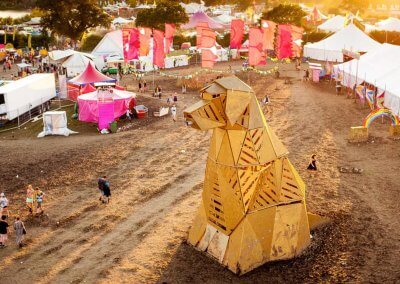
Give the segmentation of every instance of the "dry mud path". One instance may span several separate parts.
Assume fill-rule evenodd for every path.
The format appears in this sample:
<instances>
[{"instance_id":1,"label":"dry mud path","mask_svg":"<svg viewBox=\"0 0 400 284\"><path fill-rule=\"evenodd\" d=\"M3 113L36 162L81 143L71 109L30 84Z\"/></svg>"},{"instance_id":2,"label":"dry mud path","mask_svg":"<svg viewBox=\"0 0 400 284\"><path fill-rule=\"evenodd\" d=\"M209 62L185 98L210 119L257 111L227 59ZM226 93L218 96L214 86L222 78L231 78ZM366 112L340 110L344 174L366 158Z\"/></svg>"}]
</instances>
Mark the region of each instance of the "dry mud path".
<instances>
[{"instance_id":1,"label":"dry mud path","mask_svg":"<svg viewBox=\"0 0 400 284\"><path fill-rule=\"evenodd\" d=\"M331 218L331 224L313 233L313 243L305 253L297 259L265 265L239 278L221 267L214 261L185 244L184 240L200 200L209 135L183 126L181 122L176 124L167 118L146 127L107 137L84 137L71 157L75 162L66 164L62 176L68 171L69 182L57 184L57 194L50 195L45 216L30 223L28 246L18 251L13 245L0 251L0 283L189 283L299 283L322 282L336 283L351 282L394 283L400 280L399 251L400 230L398 201L400 186L397 175L400 164L400 142L388 139L387 124L375 122L371 130L375 143L356 145L347 144L346 137L350 126L358 125L369 111L360 108L350 100L337 96L326 86L300 82L296 72L280 72L292 77L293 84L260 76L244 77L254 88L260 98L269 93L272 102L266 119L290 151L290 158L307 184L308 210ZM96 178L104 172L109 176L112 186L112 203L106 206L100 205L97 199ZM322 170L314 176L304 170L312 153L316 154ZM340 174L337 166L353 166L365 169L362 175ZM39 159L43 150L38 143L33 155L27 150L22 151L26 157L15 157L21 165L31 155ZM198 99L190 95L179 105L180 109ZM19 145L29 146L33 141L17 141L8 148L13 149ZM83 161L78 157L95 153L95 158ZM65 143L51 138L46 144ZM59 181L56 173L49 173L50 179ZM65 151L72 149L73 140L69 140ZM50 154L42 158L44 163L52 159ZM61 158L68 160L68 154L62 154ZM64 151L56 145L57 152Z\"/></svg>"}]
</instances>

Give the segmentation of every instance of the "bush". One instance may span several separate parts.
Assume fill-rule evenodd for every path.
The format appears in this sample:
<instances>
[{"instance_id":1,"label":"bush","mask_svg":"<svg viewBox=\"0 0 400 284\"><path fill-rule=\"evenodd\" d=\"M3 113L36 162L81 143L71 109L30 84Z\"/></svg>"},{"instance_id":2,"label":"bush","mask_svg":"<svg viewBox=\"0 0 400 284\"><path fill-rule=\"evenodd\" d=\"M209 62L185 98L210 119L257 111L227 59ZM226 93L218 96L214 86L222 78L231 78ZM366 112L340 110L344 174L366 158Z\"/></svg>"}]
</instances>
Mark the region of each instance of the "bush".
<instances>
[{"instance_id":1,"label":"bush","mask_svg":"<svg viewBox=\"0 0 400 284\"><path fill-rule=\"evenodd\" d=\"M310 31L312 32L307 32L303 35L303 39L304 43L306 43L311 42L309 43L317 42L322 40L330 35L330 33L328 33L320 31Z\"/></svg>"},{"instance_id":2,"label":"bush","mask_svg":"<svg viewBox=\"0 0 400 284\"><path fill-rule=\"evenodd\" d=\"M12 43L14 47L14 48L18 49L23 48L28 46L28 36L27 36L17 33L14 40L13 39L13 35L11 34L7 34L6 39L7 39L7 43ZM43 47L48 48L50 41L51 43L51 38L46 34L48 33L44 33L44 34L32 36L31 43L33 48L39 47ZM0 44L4 43L4 35L0 35Z\"/></svg>"},{"instance_id":3,"label":"bush","mask_svg":"<svg viewBox=\"0 0 400 284\"><path fill-rule=\"evenodd\" d=\"M86 38L82 44L82 45L80 49L82 50L80 51L84 51L88 52L93 50L101 40L103 37L99 35L95 34L91 34Z\"/></svg>"},{"instance_id":4,"label":"bush","mask_svg":"<svg viewBox=\"0 0 400 284\"><path fill-rule=\"evenodd\" d=\"M385 43L386 42L391 44L400 45L400 32L394 32L376 31L371 31L369 34L373 39L381 43Z\"/></svg>"}]
</instances>

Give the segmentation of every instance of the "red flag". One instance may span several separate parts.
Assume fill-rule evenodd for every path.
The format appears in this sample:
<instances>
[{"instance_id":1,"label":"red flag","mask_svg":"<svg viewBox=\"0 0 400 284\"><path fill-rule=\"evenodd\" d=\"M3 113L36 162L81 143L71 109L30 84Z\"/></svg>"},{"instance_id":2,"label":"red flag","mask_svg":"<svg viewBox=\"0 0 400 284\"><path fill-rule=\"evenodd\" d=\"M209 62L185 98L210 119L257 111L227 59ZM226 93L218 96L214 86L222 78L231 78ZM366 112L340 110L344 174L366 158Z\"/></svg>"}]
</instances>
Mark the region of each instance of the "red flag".
<instances>
[{"instance_id":1,"label":"red flag","mask_svg":"<svg viewBox=\"0 0 400 284\"><path fill-rule=\"evenodd\" d=\"M165 40L166 38L165 45L165 52L168 53L169 53L173 43L173 41L175 30L175 25L173 24L165 24Z\"/></svg>"},{"instance_id":2,"label":"red flag","mask_svg":"<svg viewBox=\"0 0 400 284\"><path fill-rule=\"evenodd\" d=\"M274 50L274 45L275 33L277 25L274 22L266 20L262 20L263 40L263 50Z\"/></svg>"},{"instance_id":3,"label":"red flag","mask_svg":"<svg viewBox=\"0 0 400 284\"><path fill-rule=\"evenodd\" d=\"M139 27L141 28L138 28L139 32L140 47L139 54L141 56L146 56L149 54L150 50L150 43L152 31L150 28L143 27Z\"/></svg>"},{"instance_id":4,"label":"red flag","mask_svg":"<svg viewBox=\"0 0 400 284\"><path fill-rule=\"evenodd\" d=\"M265 65L266 63L266 58L265 54L263 50L263 33L261 29L257 28L251 28L249 32L249 65L254 66L261 65Z\"/></svg>"},{"instance_id":5,"label":"red flag","mask_svg":"<svg viewBox=\"0 0 400 284\"><path fill-rule=\"evenodd\" d=\"M153 35L153 64L161 68L165 67L164 66L165 61L164 44L164 32L158 30L154 30Z\"/></svg>"},{"instance_id":6,"label":"red flag","mask_svg":"<svg viewBox=\"0 0 400 284\"><path fill-rule=\"evenodd\" d=\"M139 58L139 47L140 49L139 33L138 29L134 28L125 28L127 29L123 29L123 46L124 60L126 61Z\"/></svg>"},{"instance_id":7,"label":"red flag","mask_svg":"<svg viewBox=\"0 0 400 284\"><path fill-rule=\"evenodd\" d=\"M230 45L230 48L233 49L239 49L241 46L243 40L244 32L244 23L242 20L238 19L234 19L231 23Z\"/></svg>"},{"instance_id":8,"label":"red flag","mask_svg":"<svg viewBox=\"0 0 400 284\"><path fill-rule=\"evenodd\" d=\"M202 31L204 28L208 28L206 29L210 28L208 27L208 23L204 22L199 22L196 27L196 34L197 32L196 40L196 44L197 48L200 48L201 44L201 37Z\"/></svg>"},{"instance_id":9,"label":"red flag","mask_svg":"<svg viewBox=\"0 0 400 284\"><path fill-rule=\"evenodd\" d=\"M289 58L293 56L292 48L291 27L292 26L288 25L281 24L278 26L277 47L276 51L278 58L279 59Z\"/></svg>"}]
</instances>

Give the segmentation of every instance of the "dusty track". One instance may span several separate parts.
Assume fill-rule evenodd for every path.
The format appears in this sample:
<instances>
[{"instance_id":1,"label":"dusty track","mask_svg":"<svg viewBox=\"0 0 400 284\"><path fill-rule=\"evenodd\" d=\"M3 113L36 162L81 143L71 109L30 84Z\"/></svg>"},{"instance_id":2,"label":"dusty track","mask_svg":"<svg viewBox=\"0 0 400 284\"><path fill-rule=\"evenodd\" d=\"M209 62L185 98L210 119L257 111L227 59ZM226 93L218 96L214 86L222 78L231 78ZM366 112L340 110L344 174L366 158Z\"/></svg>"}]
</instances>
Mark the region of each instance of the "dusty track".
<instances>
[{"instance_id":1,"label":"dusty track","mask_svg":"<svg viewBox=\"0 0 400 284\"><path fill-rule=\"evenodd\" d=\"M400 168L399 141L388 140L387 125L373 124L372 134L376 136L374 143L351 145L346 142L348 127L359 124L368 112L343 97L336 96L327 86L317 86L299 81L297 72L287 71L280 74L291 76L293 84L287 85L283 81L254 75L248 78L260 98L267 93L271 95L272 105L267 117L271 126L291 152L290 157L308 185L307 197L309 210L332 218L330 225L315 232L312 246L304 255L294 260L266 265L240 278L220 267L213 261L185 244L184 240L193 215L199 203L209 135L184 127L181 122L174 124L170 117L140 128L110 136L80 136L65 138L3 140L0 153L5 159L1 162L7 168L0 176L9 186L7 192L11 191L15 210L22 210L23 201L21 185L27 182L43 184L49 197L46 209L47 216L27 220L29 245L19 251L13 244L0 251L0 267L1 283L64 283L68 282L139 283L165 282L172 283L272 282L299 283L322 281L333 282L357 282L392 283L400 280L400 269L397 264L400 257L400 226L398 217L399 183L396 170ZM108 206L100 205L97 199L96 178L104 172L110 177L113 191L112 202ZM312 153L317 153L322 171L313 177L304 169ZM336 166L359 166L365 170L362 175L340 174ZM194 94L185 97L178 105L179 109L197 100ZM15 181L15 173L20 173L20 181Z\"/></svg>"}]
</instances>

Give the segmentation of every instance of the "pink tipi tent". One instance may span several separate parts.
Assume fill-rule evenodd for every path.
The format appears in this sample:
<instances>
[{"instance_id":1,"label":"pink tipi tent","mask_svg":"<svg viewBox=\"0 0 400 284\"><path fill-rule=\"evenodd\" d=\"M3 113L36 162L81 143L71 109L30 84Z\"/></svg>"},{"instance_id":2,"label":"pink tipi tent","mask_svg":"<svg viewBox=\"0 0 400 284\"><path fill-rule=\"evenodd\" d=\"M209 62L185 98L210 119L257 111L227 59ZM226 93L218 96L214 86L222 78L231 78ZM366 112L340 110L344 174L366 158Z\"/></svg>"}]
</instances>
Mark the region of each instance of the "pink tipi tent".
<instances>
[{"instance_id":1,"label":"pink tipi tent","mask_svg":"<svg viewBox=\"0 0 400 284\"><path fill-rule=\"evenodd\" d=\"M85 85L83 88L82 88L80 92L81 94L85 94L90 93L96 91L96 88L90 84Z\"/></svg>"},{"instance_id":2,"label":"pink tipi tent","mask_svg":"<svg viewBox=\"0 0 400 284\"><path fill-rule=\"evenodd\" d=\"M223 29L228 27L224 25L216 21L211 18L205 13L203 11L199 11L199 12L194 13L190 18L188 23L182 26L185 29L191 29L196 28L199 23L203 23L204 22L208 24L209 28L214 29ZM229 24L228 26L229 29Z\"/></svg>"},{"instance_id":3,"label":"pink tipi tent","mask_svg":"<svg viewBox=\"0 0 400 284\"><path fill-rule=\"evenodd\" d=\"M111 83L115 84L116 83L116 79L111 78L103 74L96 69L93 63L93 62L90 61L85 70L79 75L68 81L68 95L69 99L75 101L77 100L77 96L80 94L80 90L84 85L97 83L101 82L106 83Z\"/></svg>"}]
</instances>

